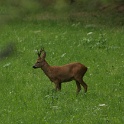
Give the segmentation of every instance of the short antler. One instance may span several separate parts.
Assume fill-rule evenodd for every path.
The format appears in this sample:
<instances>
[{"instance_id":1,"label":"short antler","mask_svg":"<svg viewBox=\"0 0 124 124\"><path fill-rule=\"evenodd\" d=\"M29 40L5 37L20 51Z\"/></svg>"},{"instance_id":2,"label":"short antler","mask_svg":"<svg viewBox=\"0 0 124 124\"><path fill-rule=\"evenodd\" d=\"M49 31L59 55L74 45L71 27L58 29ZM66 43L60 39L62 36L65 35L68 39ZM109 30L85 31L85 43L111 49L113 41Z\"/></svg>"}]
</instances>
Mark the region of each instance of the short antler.
<instances>
[{"instance_id":1,"label":"short antler","mask_svg":"<svg viewBox=\"0 0 124 124\"><path fill-rule=\"evenodd\" d=\"M41 54L44 50L44 48L40 48L42 49L39 51L37 49L37 53L40 58Z\"/></svg>"},{"instance_id":2,"label":"short antler","mask_svg":"<svg viewBox=\"0 0 124 124\"><path fill-rule=\"evenodd\" d=\"M40 58L41 53L37 50L37 53Z\"/></svg>"},{"instance_id":3,"label":"short antler","mask_svg":"<svg viewBox=\"0 0 124 124\"><path fill-rule=\"evenodd\" d=\"M44 48L41 48L40 52L41 54L44 50Z\"/></svg>"}]
</instances>

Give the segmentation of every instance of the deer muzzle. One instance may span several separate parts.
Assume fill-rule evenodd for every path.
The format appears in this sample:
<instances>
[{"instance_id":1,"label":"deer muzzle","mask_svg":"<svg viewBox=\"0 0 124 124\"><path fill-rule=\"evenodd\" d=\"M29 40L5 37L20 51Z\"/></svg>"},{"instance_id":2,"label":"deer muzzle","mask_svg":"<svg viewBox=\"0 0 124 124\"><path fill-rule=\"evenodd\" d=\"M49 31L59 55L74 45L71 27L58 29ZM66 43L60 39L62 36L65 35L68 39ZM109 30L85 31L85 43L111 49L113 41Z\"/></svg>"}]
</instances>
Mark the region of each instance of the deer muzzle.
<instances>
[{"instance_id":1,"label":"deer muzzle","mask_svg":"<svg viewBox=\"0 0 124 124\"><path fill-rule=\"evenodd\" d=\"M36 69L37 68L34 64L33 68Z\"/></svg>"}]
</instances>

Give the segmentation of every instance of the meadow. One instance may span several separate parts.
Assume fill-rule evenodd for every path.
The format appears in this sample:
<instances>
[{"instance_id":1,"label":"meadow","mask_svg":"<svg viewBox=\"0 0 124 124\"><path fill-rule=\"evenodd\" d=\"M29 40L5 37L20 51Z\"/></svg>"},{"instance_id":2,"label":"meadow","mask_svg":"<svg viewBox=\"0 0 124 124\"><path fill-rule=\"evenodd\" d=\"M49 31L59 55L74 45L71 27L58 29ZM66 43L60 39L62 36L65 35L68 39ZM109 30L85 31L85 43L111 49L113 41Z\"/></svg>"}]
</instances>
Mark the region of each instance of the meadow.
<instances>
[{"instance_id":1,"label":"meadow","mask_svg":"<svg viewBox=\"0 0 124 124\"><path fill-rule=\"evenodd\" d=\"M72 21L58 20L34 20L26 19L28 20L14 22L6 24L2 29L0 33L0 46L1 50L8 42L16 44L16 49L14 53L11 57L6 57L4 60L0 61L0 124L124 124L124 93L124 86L124 27L106 23L99 23L91 21L88 22L70 20ZM50 82L50 81L40 69L34 70L32 67L36 61L37 57L36 50L41 48L42 46L46 51L46 59L50 65L63 65L72 62L80 62L87 66L88 70L84 78L84 79L88 86L88 91L85 95L83 87L80 93L76 97L76 85L74 81L67 83L62 83L62 92L54 92L54 84Z\"/></svg>"}]
</instances>

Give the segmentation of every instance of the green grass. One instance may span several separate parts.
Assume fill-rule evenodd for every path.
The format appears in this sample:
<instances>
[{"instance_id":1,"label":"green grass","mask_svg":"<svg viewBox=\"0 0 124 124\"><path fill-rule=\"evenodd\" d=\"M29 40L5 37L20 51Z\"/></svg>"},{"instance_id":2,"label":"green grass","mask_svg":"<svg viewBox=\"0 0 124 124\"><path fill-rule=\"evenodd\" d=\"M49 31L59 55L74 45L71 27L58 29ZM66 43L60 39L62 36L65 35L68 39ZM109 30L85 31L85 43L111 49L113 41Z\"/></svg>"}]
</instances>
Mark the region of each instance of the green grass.
<instances>
[{"instance_id":1,"label":"green grass","mask_svg":"<svg viewBox=\"0 0 124 124\"><path fill-rule=\"evenodd\" d=\"M124 101L124 91L123 93L124 85L124 27L112 27L112 26L88 23L84 24L82 22L42 21L26 21L22 22L17 22L4 26L0 33L0 49L9 42L15 42L17 50L12 57L8 57L4 60L0 62L0 124L68 124L124 124L124 109L123 105ZM42 48L40 47L43 46L48 54L46 59L50 65L61 65L76 61L84 64L89 68L84 78L84 79L88 86L88 90L87 94L84 94L83 89L76 98L76 85L74 81L67 83L63 83L61 92L53 92L54 86L44 74L40 69L34 70L32 67L38 57L34 50Z\"/></svg>"}]
</instances>

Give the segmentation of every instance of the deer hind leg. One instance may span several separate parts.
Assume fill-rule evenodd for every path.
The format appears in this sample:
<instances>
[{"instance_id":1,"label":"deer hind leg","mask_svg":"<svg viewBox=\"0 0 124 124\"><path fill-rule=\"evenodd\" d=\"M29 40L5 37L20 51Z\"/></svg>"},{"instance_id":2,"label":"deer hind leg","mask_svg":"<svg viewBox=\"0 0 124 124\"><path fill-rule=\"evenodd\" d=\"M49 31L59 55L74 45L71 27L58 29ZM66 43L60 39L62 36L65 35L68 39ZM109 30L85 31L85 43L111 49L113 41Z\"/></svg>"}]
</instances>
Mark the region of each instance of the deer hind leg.
<instances>
[{"instance_id":1,"label":"deer hind leg","mask_svg":"<svg viewBox=\"0 0 124 124\"><path fill-rule=\"evenodd\" d=\"M88 87L86 83L81 79L78 79L78 81L84 88L85 94L87 91L87 87Z\"/></svg>"},{"instance_id":2,"label":"deer hind leg","mask_svg":"<svg viewBox=\"0 0 124 124\"><path fill-rule=\"evenodd\" d=\"M78 94L80 92L81 88L80 84L77 80L76 82L77 88L77 92L76 93Z\"/></svg>"}]
</instances>

